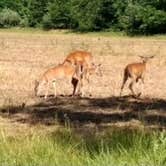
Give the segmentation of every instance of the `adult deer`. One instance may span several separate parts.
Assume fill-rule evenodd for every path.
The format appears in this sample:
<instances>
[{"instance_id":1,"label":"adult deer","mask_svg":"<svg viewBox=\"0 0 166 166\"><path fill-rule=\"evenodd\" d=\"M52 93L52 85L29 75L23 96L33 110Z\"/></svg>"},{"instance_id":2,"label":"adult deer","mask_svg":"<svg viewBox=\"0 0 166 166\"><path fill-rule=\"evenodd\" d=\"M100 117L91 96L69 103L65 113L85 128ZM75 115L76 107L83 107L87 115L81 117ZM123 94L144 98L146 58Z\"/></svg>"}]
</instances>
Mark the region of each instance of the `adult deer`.
<instances>
[{"instance_id":1,"label":"adult deer","mask_svg":"<svg viewBox=\"0 0 166 166\"><path fill-rule=\"evenodd\" d=\"M127 65L124 70L124 75L122 84L120 93L120 97L122 95L122 91L126 82L129 79L127 78L131 78L132 81L131 82L129 85L129 89L131 90L132 94L132 95L136 96L134 90L133 89L133 85L139 81L140 79L142 82L142 87L144 83L144 78L146 70L146 65L149 59L153 58L154 56L147 57L139 56L142 60L142 62L138 63L132 63ZM141 92L137 95L138 96L142 95L141 94Z\"/></svg>"},{"instance_id":2,"label":"adult deer","mask_svg":"<svg viewBox=\"0 0 166 166\"><path fill-rule=\"evenodd\" d=\"M39 81L36 81L35 86L35 93L37 97L40 93L43 86L46 86L46 89L44 97L46 99L48 95L48 91L50 86L50 84L52 84L54 89L54 95L56 98L57 92L56 87L56 83L57 79L67 78L72 83L73 87L73 95L75 95L76 88L78 84L79 81L80 83L81 71L80 66L78 65L72 65L68 62L66 62L64 63L49 69L42 75Z\"/></svg>"},{"instance_id":3,"label":"adult deer","mask_svg":"<svg viewBox=\"0 0 166 166\"><path fill-rule=\"evenodd\" d=\"M91 53L90 52L82 51L75 51L71 53L65 58L64 63L66 62L70 62L73 65L78 65L78 63L81 67L81 80L80 84L82 88L86 79L89 84L90 80L89 82L90 75L95 74L100 75L98 76L102 76L101 69L101 64L96 65L96 64L93 63L93 57Z\"/></svg>"},{"instance_id":4,"label":"adult deer","mask_svg":"<svg viewBox=\"0 0 166 166\"><path fill-rule=\"evenodd\" d=\"M73 65L81 64L81 65L82 72L83 70L86 71L84 75L88 75L86 76L85 77L89 79L89 73L88 73L90 68L92 68L93 63L94 65L93 61L93 57L91 53L86 51L75 51L73 52L72 52L65 58L64 63L66 62L70 62ZM89 83L89 80L88 81Z\"/></svg>"},{"instance_id":5,"label":"adult deer","mask_svg":"<svg viewBox=\"0 0 166 166\"><path fill-rule=\"evenodd\" d=\"M67 61L74 65L75 64L77 64L79 62L83 63L85 65L90 68L92 63L93 63L93 57L91 53L90 52L82 51L75 51L71 53L65 58L64 63Z\"/></svg>"}]
</instances>

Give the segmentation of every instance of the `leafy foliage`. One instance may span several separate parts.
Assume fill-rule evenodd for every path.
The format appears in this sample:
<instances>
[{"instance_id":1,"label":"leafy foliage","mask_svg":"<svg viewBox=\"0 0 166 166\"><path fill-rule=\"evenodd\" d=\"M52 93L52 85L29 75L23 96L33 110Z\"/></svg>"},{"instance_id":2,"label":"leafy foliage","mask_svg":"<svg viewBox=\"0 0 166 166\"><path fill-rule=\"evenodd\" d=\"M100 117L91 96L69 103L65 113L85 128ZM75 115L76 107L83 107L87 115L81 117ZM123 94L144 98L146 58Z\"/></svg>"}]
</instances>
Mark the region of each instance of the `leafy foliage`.
<instances>
[{"instance_id":1,"label":"leafy foliage","mask_svg":"<svg viewBox=\"0 0 166 166\"><path fill-rule=\"evenodd\" d=\"M17 26L20 22L20 17L18 13L14 11L13 11L10 9L4 8L6 9L3 9L0 13L0 27L6 28L14 26Z\"/></svg>"},{"instance_id":2,"label":"leafy foliage","mask_svg":"<svg viewBox=\"0 0 166 166\"><path fill-rule=\"evenodd\" d=\"M150 6L144 7L140 5L129 5L125 10L124 15L120 16L119 19L119 24L123 30L124 29L127 33L132 34L151 34L160 33L158 32L166 33L166 12L160 10L156 10L155 8Z\"/></svg>"},{"instance_id":3,"label":"leafy foliage","mask_svg":"<svg viewBox=\"0 0 166 166\"><path fill-rule=\"evenodd\" d=\"M95 31L108 29L112 29L124 31L129 34L149 34L166 33L166 1L164 0L126 0L123 1L119 0L62 0L0 0L0 12L6 8L11 10L17 13L21 18L20 22L20 26L29 27L27 26L34 27L41 26L47 29L64 28L76 30L81 31ZM4 25L7 23L1 21L1 27L8 27L8 25Z\"/></svg>"},{"instance_id":4,"label":"leafy foliage","mask_svg":"<svg viewBox=\"0 0 166 166\"><path fill-rule=\"evenodd\" d=\"M47 0L29 0L27 8L28 8L28 14L29 26L34 27L39 26L41 23L42 19L44 15L47 11L47 6L49 1Z\"/></svg>"},{"instance_id":5,"label":"leafy foliage","mask_svg":"<svg viewBox=\"0 0 166 166\"><path fill-rule=\"evenodd\" d=\"M98 29L96 22L97 22L98 13L100 12L101 5L101 1L99 0L90 0L92 1L86 0L82 1L78 0L72 0L71 15L73 19L77 24L76 29L83 31L87 31L91 30Z\"/></svg>"},{"instance_id":6,"label":"leafy foliage","mask_svg":"<svg viewBox=\"0 0 166 166\"><path fill-rule=\"evenodd\" d=\"M53 2L48 5L48 10L47 14L44 15L43 20L43 27L47 29L52 28L69 28L70 26L70 10L69 5L70 7L70 1L68 0L54 0Z\"/></svg>"}]
</instances>

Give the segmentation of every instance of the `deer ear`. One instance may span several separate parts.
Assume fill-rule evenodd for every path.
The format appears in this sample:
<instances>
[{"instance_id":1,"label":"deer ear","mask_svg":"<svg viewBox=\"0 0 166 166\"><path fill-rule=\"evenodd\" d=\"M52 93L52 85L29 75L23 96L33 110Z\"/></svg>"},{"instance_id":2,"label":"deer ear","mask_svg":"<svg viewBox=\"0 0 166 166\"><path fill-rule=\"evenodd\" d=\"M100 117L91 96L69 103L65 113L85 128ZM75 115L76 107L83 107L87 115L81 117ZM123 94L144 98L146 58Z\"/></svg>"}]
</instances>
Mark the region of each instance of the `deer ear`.
<instances>
[{"instance_id":1,"label":"deer ear","mask_svg":"<svg viewBox=\"0 0 166 166\"><path fill-rule=\"evenodd\" d=\"M92 62L91 65L94 66L95 66L94 62Z\"/></svg>"},{"instance_id":2,"label":"deer ear","mask_svg":"<svg viewBox=\"0 0 166 166\"><path fill-rule=\"evenodd\" d=\"M144 58L146 57L142 56L139 55L140 58Z\"/></svg>"},{"instance_id":3,"label":"deer ear","mask_svg":"<svg viewBox=\"0 0 166 166\"><path fill-rule=\"evenodd\" d=\"M150 56L149 58L154 58L156 56L152 55L154 56Z\"/></svg>"}]
</instances>

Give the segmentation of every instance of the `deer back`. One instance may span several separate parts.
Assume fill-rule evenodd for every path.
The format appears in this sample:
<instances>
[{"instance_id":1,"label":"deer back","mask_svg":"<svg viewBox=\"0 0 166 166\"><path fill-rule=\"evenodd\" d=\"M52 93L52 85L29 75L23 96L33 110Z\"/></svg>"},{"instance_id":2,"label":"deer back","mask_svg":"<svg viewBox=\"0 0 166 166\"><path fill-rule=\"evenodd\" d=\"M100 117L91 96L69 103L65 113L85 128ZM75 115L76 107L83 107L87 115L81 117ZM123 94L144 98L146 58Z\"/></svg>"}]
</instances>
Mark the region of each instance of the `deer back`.
<instances>
[{"instance_id":1,"label":"deer back","mask_svg":"<svg viewBox=\"0 0 166 166\"><path fill-rule=\"evenodd\" d=\"M146 68L146 64L142 63L133 63L128 65L127 65L126 69L125 69L127 74L131 77L135 76L138 77L139 77L145 72Z\"/></svg>"},{"instance_id":2,"label":"deer back","mask_svg":"<svg viewBox=\"0 0 166 166\"><path fill-rule=\"evenodd\" d=\"M69 61L73 64L75 64L80 61L81 62L86 62L87 64L91 63L91 62L93 58L91 54L91 53L84 51L76 51L71 53L66 57L65 61Z\"/></svg>"}]
</instances>

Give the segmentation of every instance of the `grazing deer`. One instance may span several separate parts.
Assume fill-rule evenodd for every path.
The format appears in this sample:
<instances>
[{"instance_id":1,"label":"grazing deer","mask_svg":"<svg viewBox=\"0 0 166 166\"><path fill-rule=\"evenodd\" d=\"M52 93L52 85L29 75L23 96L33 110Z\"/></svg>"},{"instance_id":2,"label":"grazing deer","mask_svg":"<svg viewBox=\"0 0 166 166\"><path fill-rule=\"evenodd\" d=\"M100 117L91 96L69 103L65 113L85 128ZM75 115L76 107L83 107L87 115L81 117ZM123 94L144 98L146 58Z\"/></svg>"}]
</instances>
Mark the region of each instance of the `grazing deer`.
<instances>
[{"instance_id":1,"label":"grazing deer","mask_svg":"<svg viewBox=\"0 0 166 166\"><path fill-rule=\"evenodd\" d=\"M128 79L129 78L133 79L132 80L130 84L129 83L129 88L131 91L133 96L134 95L135 97L135 93L133 89L133 85L139 81L140 80L141 80L143 85L144 83L144 77L146 69L146 64L148 60L154 57L155 56L146 57L140 56L140 57L143 61L139 63L135 63L129 64L125 67L124 71L124 75L123 82L121 88L120 97L122 93L122 89L123 90L125 84ZM141 91L138 95L139 96L141 95Z\"/></svg>"},{"instance_id":2,"label":"grazing deer","mask_svg":"<svg viewBox=\"0 0 166 166\"><path fill-rule=\"evenodd\" d=\"M56 81L57 79L66 78L70 80L73 86L73 95L75 95L76 88L78 84L80 81L81 70L79 65L74 65L76 66L69 64L71 63L66 62L64 63L59 65L55 67L48 69L42 76L39 81L36 81L35 88L35 95L38 96L40 92L42 87L46 85L46 89L44 98L46 99L48 95L48 92L50 84L52 84L54 89L54 96L56 97L57 94L56 89Z\"/></svg>"}]
</instances>

